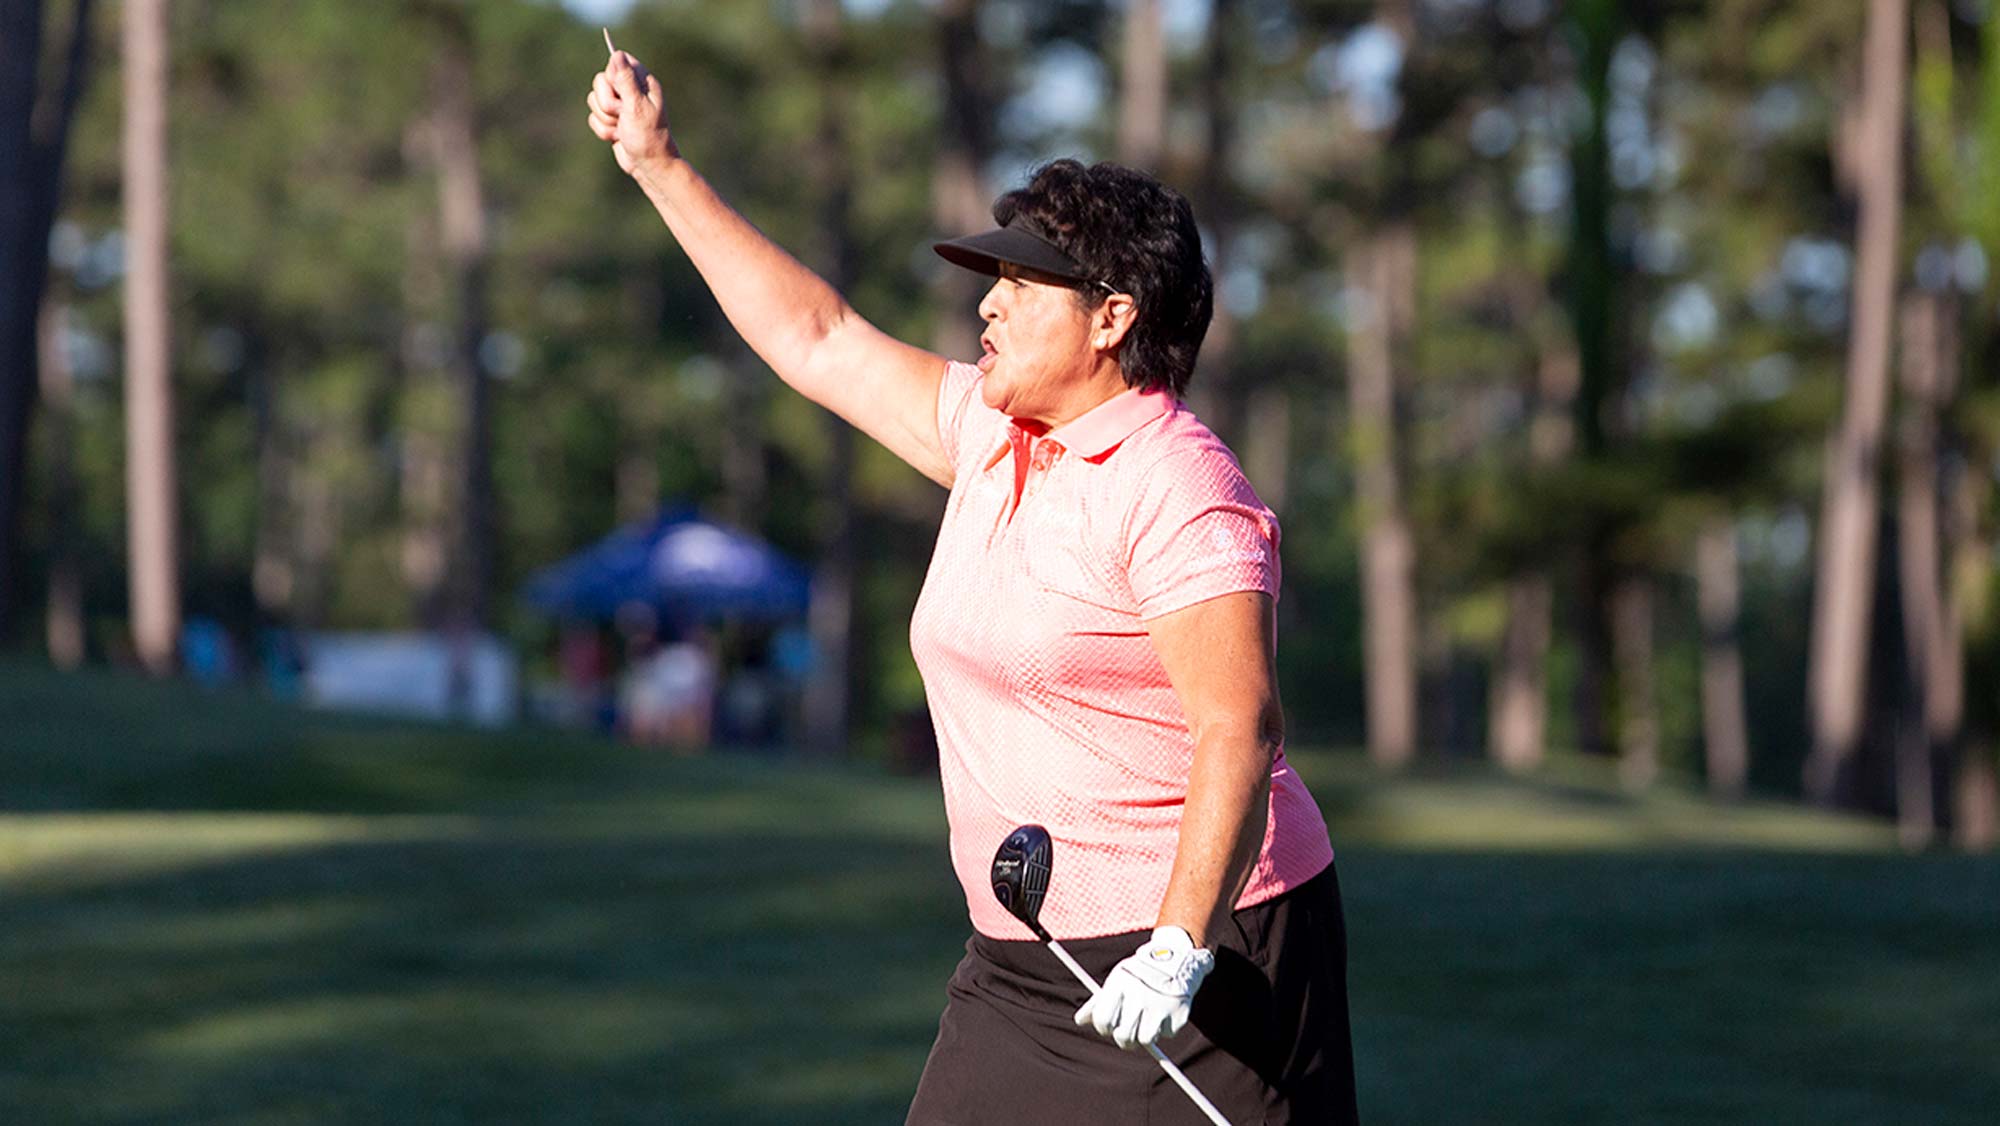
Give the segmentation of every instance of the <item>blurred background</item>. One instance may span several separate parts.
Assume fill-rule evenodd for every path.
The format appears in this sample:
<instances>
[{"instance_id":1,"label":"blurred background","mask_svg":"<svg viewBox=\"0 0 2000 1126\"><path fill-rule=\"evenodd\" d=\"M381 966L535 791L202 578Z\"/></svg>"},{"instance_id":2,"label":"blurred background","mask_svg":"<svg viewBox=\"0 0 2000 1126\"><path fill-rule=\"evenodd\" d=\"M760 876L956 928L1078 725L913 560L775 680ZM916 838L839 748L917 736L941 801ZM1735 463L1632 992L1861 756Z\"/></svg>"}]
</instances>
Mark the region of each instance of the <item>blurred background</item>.
<instances>
[{"instance_id":1,"label":"blurred background","mask_svg":"<svg viewBox=\"0 0 2000 1126\"><path fill-rule=\"evenodd\" d=\"M1364 1114L1378 1121L1979 1121L2000 1096L1997 742L2000 304L2000 9L1990 0L291 0L3 0L0 43L0 981L0 1112L15 1121L900 1121L964 926L943 854L930 727L906 634L944 494L783 387L737 339L649 206L583 124L603 26L661 77L677 141L727 198L891 333L963 358L976 354L978 281L932 255L931 240L990 226L990 200L1057 155L1152 168L1194 200L1218 283L1218 311L1190 395L1285 526L1280 666L1294 758L1326 807L1348 892ZM823 982L813 952L832 934L865 998Z\"/></svg>"}]
</instances>

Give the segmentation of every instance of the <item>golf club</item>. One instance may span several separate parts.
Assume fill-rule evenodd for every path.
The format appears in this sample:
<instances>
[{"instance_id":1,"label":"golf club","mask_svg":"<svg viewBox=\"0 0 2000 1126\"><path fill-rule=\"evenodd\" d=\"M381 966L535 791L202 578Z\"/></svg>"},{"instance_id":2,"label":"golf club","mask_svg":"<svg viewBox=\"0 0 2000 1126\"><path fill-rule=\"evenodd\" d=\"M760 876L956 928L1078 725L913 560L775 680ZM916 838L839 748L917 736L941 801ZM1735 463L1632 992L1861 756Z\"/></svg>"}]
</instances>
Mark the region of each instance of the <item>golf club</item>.
<instances>
[{"instance_id":1,"label":"golf club","mask_svg":"<svg viewBox=\"0 0 2000 1126\"><path fill-rule=\"evenodd\" d=\"M1039 914L1049 883L1052 867L1052 838L1041 825L1024 825L1013 830L1000 845L992 864L991 879L994 897L1050 949L1094 997L1099 991L1099 985L1039 922ZM1146 1047L1162 1069L1216 1126L1230 1126L1228 1121L1155 1043Z\"/></svg>"}]
</instances>

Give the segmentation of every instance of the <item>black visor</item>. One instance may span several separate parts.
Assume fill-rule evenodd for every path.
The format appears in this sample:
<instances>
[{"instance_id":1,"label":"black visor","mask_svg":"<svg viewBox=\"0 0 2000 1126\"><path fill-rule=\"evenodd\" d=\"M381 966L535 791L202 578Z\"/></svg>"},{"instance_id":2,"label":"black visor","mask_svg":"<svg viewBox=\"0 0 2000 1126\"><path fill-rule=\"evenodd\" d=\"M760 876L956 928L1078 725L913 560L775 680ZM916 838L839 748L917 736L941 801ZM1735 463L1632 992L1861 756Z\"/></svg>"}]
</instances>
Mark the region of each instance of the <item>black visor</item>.
<instances>
[{"instance_id":1,"label":"black visor","mask_svg":"<svg viewBox=\"0 0 2000 1126\"><path fill-rule=\"evenodd\" d=\"M1023 267L1054 277L1085 283L1093 282L1087 271L1043 236L1017 221L1009 225L979 234L933 244L935 252L955 265L989 276L998 276L1001 263Z\"/></svg>"}]
</instances>

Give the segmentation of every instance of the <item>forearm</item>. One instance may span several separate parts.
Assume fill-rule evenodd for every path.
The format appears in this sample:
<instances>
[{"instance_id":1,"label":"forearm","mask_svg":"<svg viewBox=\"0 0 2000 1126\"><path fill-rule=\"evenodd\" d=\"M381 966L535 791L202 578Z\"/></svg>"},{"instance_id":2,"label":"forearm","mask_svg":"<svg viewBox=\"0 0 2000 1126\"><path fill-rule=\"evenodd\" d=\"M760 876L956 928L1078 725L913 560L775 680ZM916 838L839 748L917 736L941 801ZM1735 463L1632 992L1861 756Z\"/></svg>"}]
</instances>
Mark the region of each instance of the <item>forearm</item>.
<instances>
[{"instance_id":1,"label":"forearm","mask_svg":"<svg viewBox=\"0 0 2000 1126\"><path fill-rule=\"evenodd\" d=\"M1270 775L1276 744L1252 729L1223 729L1201 734L1197 739L1174 865L1158 919L1158 925L1177 925L1188 931L1198 946L1208 946L1232 911L1260 851L1267 826Z\"/></svg>"},{"instance_id":2,"label":"forearm","mask_svg":"<svg viewBox=\"0 0 2000 1126\"><path fill-rule=\"evenodd\" d=\"M814 389L800 385L813 350L852 313L846 301L835 289L737 213L688 162L674 155L636 166L632 174L715 296L726 317L751 348L785 380L817 401Z\"/></svg>"}]
</instances>

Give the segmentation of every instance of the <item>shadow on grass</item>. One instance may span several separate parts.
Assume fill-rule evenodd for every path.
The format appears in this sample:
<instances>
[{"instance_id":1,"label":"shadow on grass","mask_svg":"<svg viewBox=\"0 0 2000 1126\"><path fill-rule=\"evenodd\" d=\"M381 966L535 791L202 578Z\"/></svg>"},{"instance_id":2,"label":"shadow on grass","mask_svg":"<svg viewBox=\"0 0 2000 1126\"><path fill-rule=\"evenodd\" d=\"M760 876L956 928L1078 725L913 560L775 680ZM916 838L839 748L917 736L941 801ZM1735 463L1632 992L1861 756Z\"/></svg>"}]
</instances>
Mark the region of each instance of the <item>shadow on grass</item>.
<instances>
[{"instance_id":1,"label":"shadow on grass","mask_svg":"<svg viewBox=\"0 0 2000 1126\"><path fill-rule=\"evenodd\" d=\"M1349 848L1340 859L1351 935L1350 984L1365 1102L1375 1122L1869 1122L1981 1123L2000 1103L2000 960L2000 866L1989 859L1814 856L1746 851L1614 854L1413 854Z\"/></svg>"},{"instance_id":2,"label":"shadow on grass","mask_svg":"<svg viewBox=\"0 0 2000 1126\"><path fill-rule=\"evenodd\" d=\"M68 679L0 667L0 1022L0 1123L864 1123L900 1121L966 931L934 781L886 778L863 769L660 756L583 738L457 731L307 715L259 702L107 677ZM1769 806L1714 807L1683 795L1615 796L1592 784L1459 774L1382 779L1352 757L1297 755L1332 824L1349 914L1351 990L1364 1115L1372 1123L1988 1122L2000 1100L2000 860L1885 855L1881 828Z\"/></svg>"},{"instance_id":3,"label":"shadow on grass","mask_svg":"<svg viewBox=\"0 0 2000 1126\"><path fill-rule=\"evenodd\" d=\"M773 838L567 834L501 826L446 841L340 844L77 887L50 880L0 897L0 964L10 985L0 1004L0 1119L17 1122L298 1121L333 1122L879 1122L899 1119L922 1062L964 930L955 890L933 844L805 833Z\"/></svg>"},{"instance_id":4,"label":"shadow on grass","mask_svg":"<svg viewBox=\"0 0 2000 1126\"><path fill-rule=\"evenodd\" d=\"M901 1120L967 929L945 852L936 783L885 778L863 769L724 759L683 759L556 732L491 733L304 713L250 697L99 674L71 678L13 664L0 668L0 993L0 1123L309 1122L871 1123Z\"/></svg>"},{"instance_id":5,"label":"shadow on grass","mask_svg":"<svg viewBox=\"0 0 2000 1126\"><path fill-rule=\"evenodd\" d=\"M844 832L713 836L491 823L456 839L337 845L78 886L48 879L0 898L0 963L13 986L0 1001L0 1120L27 1122L481 1122L868 1123L897 1121L916 1079L964 928L937 847ZM1350 848L1341 858L1352 944L1350 974L1364 1106L1371 1122L1987 1122L2000 1092L2000 939L1990 917L2000 877L1983 861L1769 855L1409 854Z\"/></svg>"}]
</instances>

